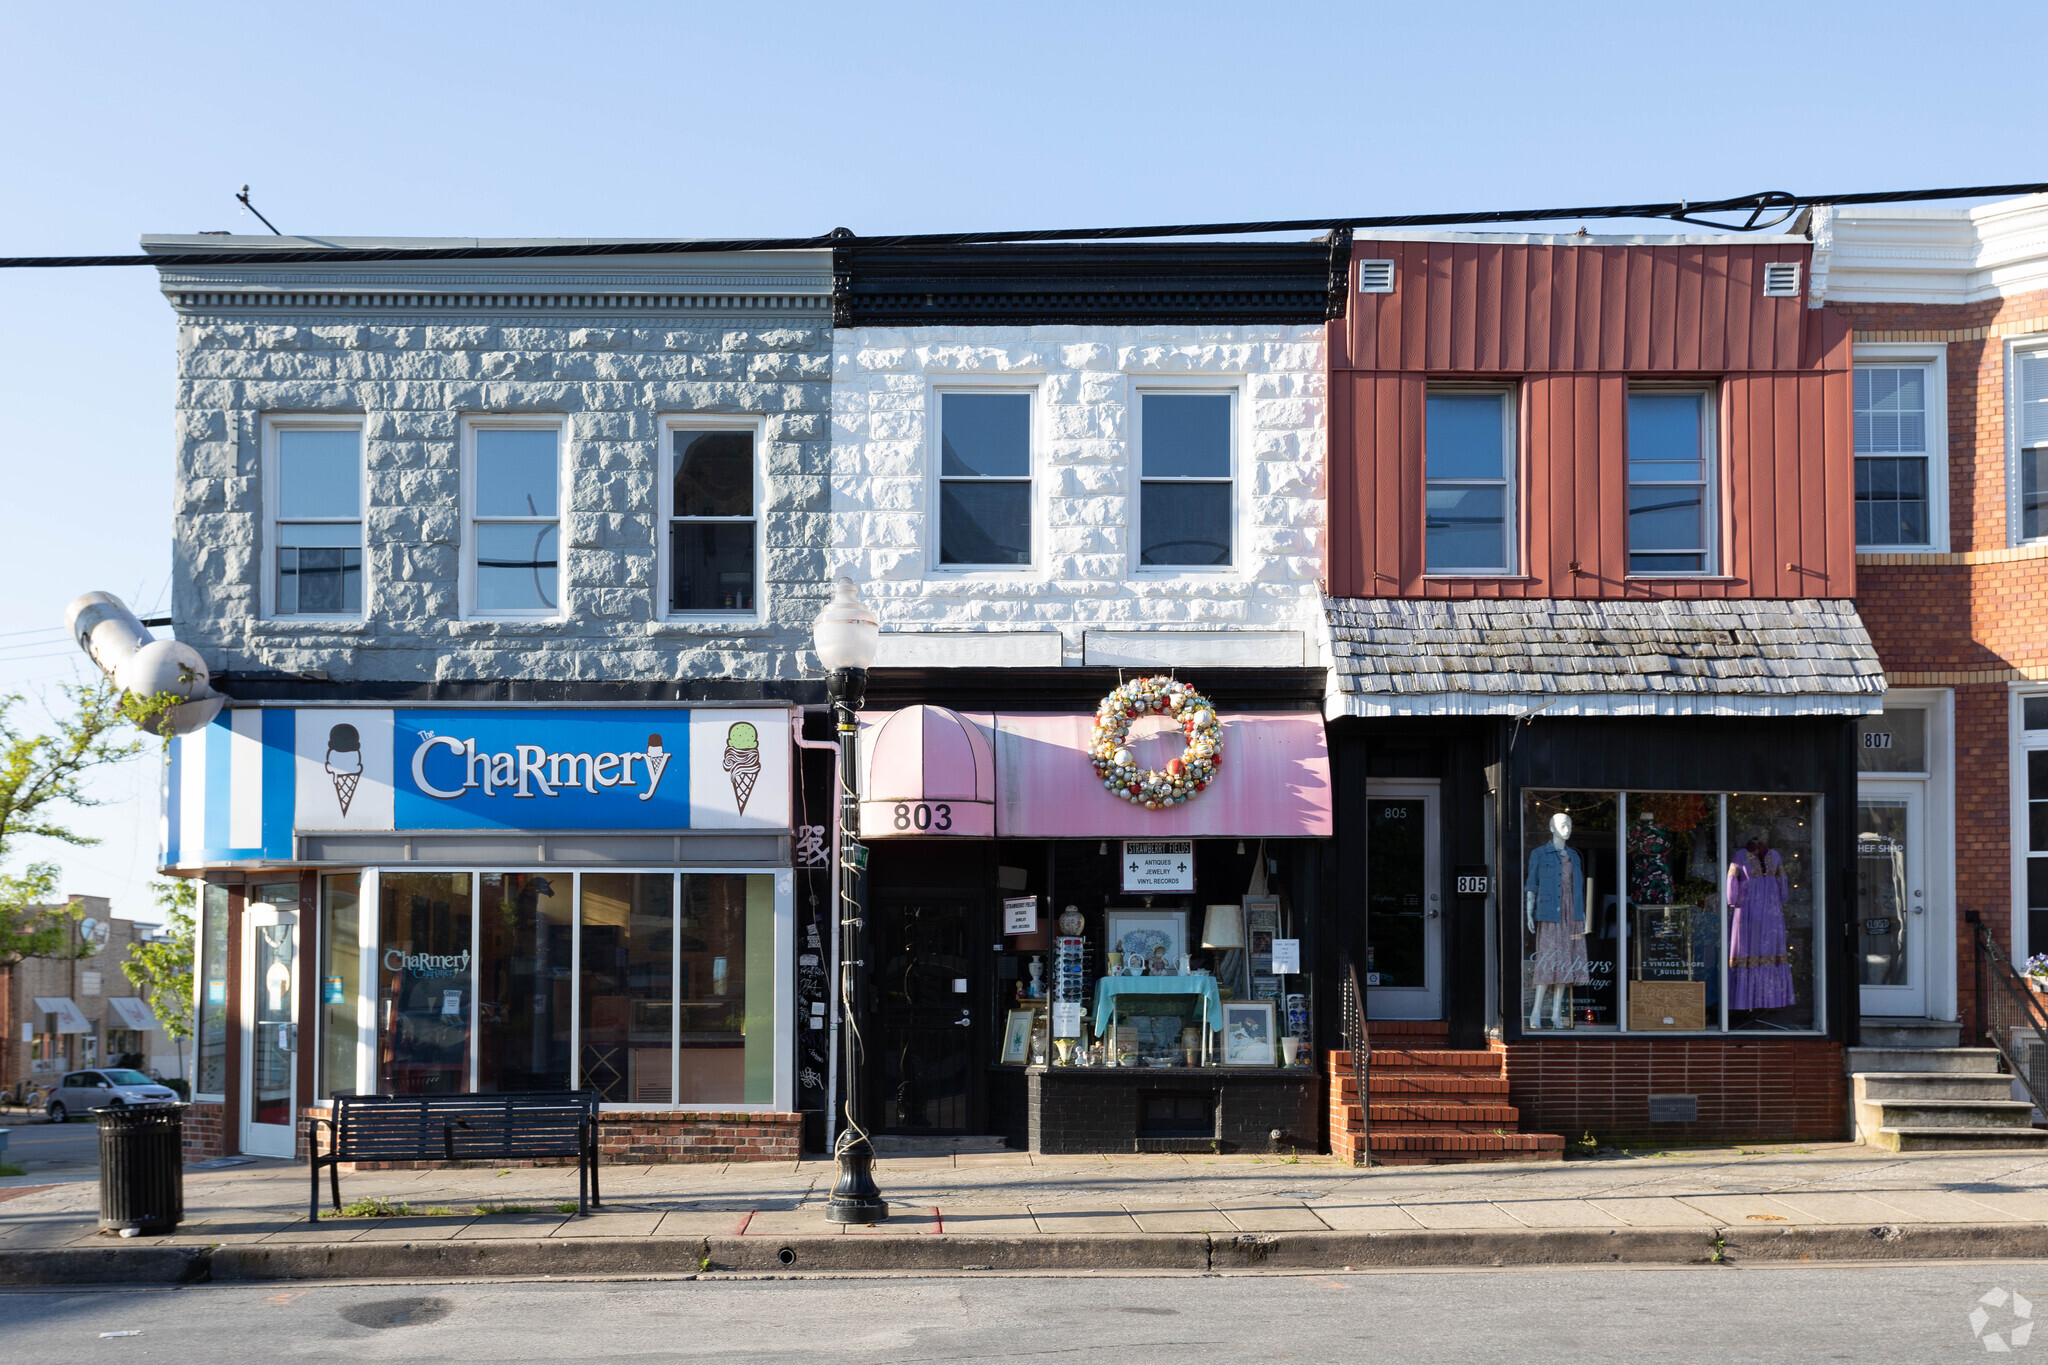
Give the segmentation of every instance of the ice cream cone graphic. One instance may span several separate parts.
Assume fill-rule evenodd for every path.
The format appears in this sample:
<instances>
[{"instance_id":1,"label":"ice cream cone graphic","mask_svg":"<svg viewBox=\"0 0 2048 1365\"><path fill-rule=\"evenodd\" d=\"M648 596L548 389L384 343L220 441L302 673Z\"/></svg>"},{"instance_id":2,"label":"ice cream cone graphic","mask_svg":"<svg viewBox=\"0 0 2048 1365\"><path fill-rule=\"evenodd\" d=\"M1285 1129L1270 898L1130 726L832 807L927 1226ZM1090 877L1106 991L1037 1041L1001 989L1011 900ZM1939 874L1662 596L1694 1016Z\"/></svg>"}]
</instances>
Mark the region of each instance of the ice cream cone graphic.
<instances>
[{"instance_id":1,"label":"ice cream cone graphic","mask_svg":"<svg viewBox=\"0 0 2048 1365\"><path fill-rule=\"evenodd\" d=\"M743 812L761 771L758 735L754 724L739 721L730 727L724 757L724 767L731 778L739 812Z\"/></svg>"},{"instance_id":2,"label":"ice cream cone graphic","mask_svg":"<svg viewBox=\"0 0 2048 1365\"><path fill-rule=\"evenodd\" d=\"M324 768L331 776L342 814L345 818L363 771L360 737L355 727L346 723L331 727Z\"/></svg>"},{"instance_id":3,"label":"ice cream cone graphic","mask_svg":"<svg viewBox=\"0 0 2048 1365\"><path fill-rule=\"evenodd\" d=\"M645 801L652 799L658 787L663 772L670 757L664 748L661 734L649 734L645 754L649 776L648 789L640 794L638 800Z\"/></svg>"}]
</instances>

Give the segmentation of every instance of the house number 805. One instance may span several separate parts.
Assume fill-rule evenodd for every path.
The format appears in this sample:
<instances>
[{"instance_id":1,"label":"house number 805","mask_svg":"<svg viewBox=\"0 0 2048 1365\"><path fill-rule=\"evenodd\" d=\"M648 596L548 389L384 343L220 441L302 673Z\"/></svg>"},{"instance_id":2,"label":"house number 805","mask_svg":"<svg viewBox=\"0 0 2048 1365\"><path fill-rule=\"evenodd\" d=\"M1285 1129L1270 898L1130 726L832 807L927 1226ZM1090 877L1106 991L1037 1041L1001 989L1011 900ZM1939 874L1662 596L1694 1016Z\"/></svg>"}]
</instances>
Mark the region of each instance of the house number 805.
<instances>
[{"instance_id":1,"label":"house number 805","mask_svg":"<svg viewBox=\"0 0 2048 1365\"><path fill-rule=\"evenodd\" d=\"M897 803L894 808L894 828L900 831L914 829L920 831L934 830L942 832L950 830L952 822L949 803L932 804L920 802L916 803Z\"/></svg>"}]
</instances>

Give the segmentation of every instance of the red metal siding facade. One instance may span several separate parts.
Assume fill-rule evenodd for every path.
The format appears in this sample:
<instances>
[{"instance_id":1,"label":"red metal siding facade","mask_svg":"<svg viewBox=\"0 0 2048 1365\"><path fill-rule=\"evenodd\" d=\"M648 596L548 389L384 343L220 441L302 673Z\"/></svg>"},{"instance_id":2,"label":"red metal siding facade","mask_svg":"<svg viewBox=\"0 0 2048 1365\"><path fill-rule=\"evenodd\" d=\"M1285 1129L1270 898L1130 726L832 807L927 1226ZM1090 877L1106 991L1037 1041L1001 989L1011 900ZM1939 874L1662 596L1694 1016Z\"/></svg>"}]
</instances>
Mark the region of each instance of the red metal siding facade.
<instances>
[{"instance_id":1,"label":"red metal siding facade","mask_svg":"<svg viewBox=\"0 0 2048 1365\"><path fill-rule=\"evenodd\" d=\"M1810 250L1803 245L1585 246L1371 241L1354 245L1354 259L1393 259L1395 292L1351 295L1347 318L1331 323L1330 593L1339 596L1545 598L1849 597L1854 591L1851 353L1848 328L1829 311L1807 309L1803 289ZM1423 575L1423 413L1431 380L1501 380L1518 384L1521 442L1517 482L1519 576L1430 578ZM1715 382L1719 404L1721 572L1701 578L1629 579L1626 570L1626 399L1630 380L1694 380ZM1761 291L1765 263L1799 263L1802 295L1768 299Z\"/></svg>"}]
</instances>

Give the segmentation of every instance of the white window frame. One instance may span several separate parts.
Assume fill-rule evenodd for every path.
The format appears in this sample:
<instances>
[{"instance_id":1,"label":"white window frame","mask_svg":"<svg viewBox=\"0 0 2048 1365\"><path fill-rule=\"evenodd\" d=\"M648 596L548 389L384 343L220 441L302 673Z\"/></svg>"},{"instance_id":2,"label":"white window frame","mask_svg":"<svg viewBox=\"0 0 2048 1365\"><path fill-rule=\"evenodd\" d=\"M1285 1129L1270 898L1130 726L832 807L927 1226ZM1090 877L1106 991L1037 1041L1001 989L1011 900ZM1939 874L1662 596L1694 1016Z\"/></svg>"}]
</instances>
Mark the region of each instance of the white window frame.
<instances>
[{"instance_id":1,"label":"white window frame","mask_svg":"<svg viewBox=\"0 0 2048 1365\"><path fill-rule=\"evenodd\" d=\"M1868 545L1858 542L1857 551L1873 553L1948 553L1950 544L1948 480L1948 434L1946 346L1902 343L1866 343L1854 347L1855 368L1901 368L1917 366L1927 369L1926 400L1929 540L1921 544ZM1889 458L1885 452L1872 452L1874 458Z\"/></svg>"},{"instance_id":2,"label":"white window frame","mask_svg":"<svg viewBox=\"0 0 2048 1365\"><path fill-rule=\"evenodd\" d=\"M2012 685L2009 702L2009 798L2010 802L2011 898L2008 939L2014 967L2022 968L2029 953L2028 894L2028 869L2030 858L2030 816L2027 765L2029 753L2048 749L2048 730L2027 731L2024 727L2024 704L2027 699L2048 697L2048 691L2038 681ZM2048 951L2047 946L2034 951Z\"/></svg>"},{"instance_id":3,"label":"white window frame","mask_svg":"<svg viewBox=\"0 0 2048 1365\"><path fill-rule=\"evenodd\" d=\"M1721 489L1724 483L1721 414L1722 386L1717 383L1683 383L1631 382L1625 391L1623 472L1624 484L1624 576L1629 579L1678 580L1721 577L1722 507ZM1638 486L1628 472L1633 452L1627 445L1627 400L1637 395L1698 395L1702 400L1703 532L1702 567L1697 570L1636 570L1630 563L1636 552L1630 533L1627 491ZM1693 487L1691 483L1643 484L1647 487ZM1690 553L1685 551L1646 549L1643 554Z\"/></svg>"},{"instance_id":4,"label":"white window frame","mask_svg":"<svg viewBox=\"0 0 2048 1365\"><path fill-rule=\"evenodd\" d=\"M1130 450L1128 485L1130 536L1127 557L1130 577L1242 576L1246 538L1242 526L1246 500L1240 495L1245 434L1242 428L1247 408L1242 375L1167 376L1132 373L1129 378ZM1142 563L1142 521L1143 487L1146 482L1227 483L1232 493L1229 516L1230 561L1223 565L1147 565ZM1174 478L1146 479L1143 468L1143 398L1148 394L1183 396L1227 396L1232 402L1229 422L1230 464L1228 478Z\"/></svg>"},{"instance_id":5,"label":"white window frame","mask_svg":"<svg viewBox=\"0 0 2048 1365\"><path fill-rule=\"evenodd\" d=\"M368 498L366 422L362 414L265 414L261 420L260 437L264 527L259 600L263 618L297 622L362 621L369 613L372 589L371 562L367 540ZM278 579L282 524L357 525L362 559L360 592L362 607L355 613L300 612L282 613L279 608ZM358 439L358 512L354 518L282 517L279 496L281 489L281 435L291 431L353 431Z\"/></svg>"},{"instance_id":6,"label":"white window frame","mask_svg":"<svg viewBox=\"0 0 2048 1365\"><path fill-rule=\"evenodd\" d=\"M476 414L462 418L460 440L461 480L461 551L459 589L464 620L561 621L569 616L570 591L568 519L572 456L568 422L562 414ZM557 435L557 512L552 519L558 527L557 607L550 609L522 610L483 610L477 603L478 522L541 524L551 518L479 517L476 487L477 458L476 437L481 430L554 430Z\"/></svg>"},{"instance_id":7,"label":"white window frame","mask_svg":"<svg viewBox=\"0 0 2048 1365\"><path fill-rule=\"evenodd\" d=\"M696 621L758 623L766 621L769 607L765 501L767 493L765 419L759 414L692 414L667 415L660 419L656 477L658 506L656 545L657 599L663 621L684 622ZM692 517L683 519L692 524L732 524L750 520L754 523L755 608L751 609L686 611L678 608L671 597L671 532L677 519L674 509L674 440L677 432L741 432L750 432L753 444L753 488L751 517Z\"/></svg>"},{"instance_id":8,"label":"white window frame","mask_svg":"<svg viewBox=\"0 0 2048 1365\"><path fill-rule=\"evenodd\" d=\"M1522 385L1513 382L1501 384L1432 383L1425 386L1423 472L1424 511L1423 546L1424 577L1434 579L1478 578L1491 579L1519 576L1521 561L1521 519L1519 513L1522 417ZM1504 489L1503 565L1496 569L1432 569L1427 564L1427 495L1432 484L1462 487L1492 486L1498 482ZM1430 479L1427 470L1427 398L1439 394L1450 396L1493 396L1503 399L1503 476L1500 480L1460 479Z\"/></svg>"},{"instance_id":9,"label":"white window frame","mask_svg":"<svg viewBox=\"0 0 2048 1365\"><path fill-rule=\"evenodd\" d=\"M2009 547L2048 543L2048 532L2031 538L2022 535L2021 437L2020 412L2021 389L2018 360L2023 355L2048 352L2048 335L2036 333L2008 340L2005 350L2006 472L2005 484Z\"/></svg>"},{"instance_id":10,"label":"white window frame","mask_svg":"<svg viewBox=\"0 0 2048 1365\"><path fill-rule=\"evenodd\" d=\"M926 550L927 577L950 578L969 576L1027 579L1042 576L1048 557L1045 543L1050 523L1044 504L1046 480L1041 478L1043 435L1046 429L1042 376L1034 375L1020 382L1004 382L996 377L962 374L927 381L927 513L929 529ZM1027 499L1031 552L1024 564L949 564L941 561L943 502L943 399L946 394L997 394L1029 397Z\"/></svg>"}]
</instances>

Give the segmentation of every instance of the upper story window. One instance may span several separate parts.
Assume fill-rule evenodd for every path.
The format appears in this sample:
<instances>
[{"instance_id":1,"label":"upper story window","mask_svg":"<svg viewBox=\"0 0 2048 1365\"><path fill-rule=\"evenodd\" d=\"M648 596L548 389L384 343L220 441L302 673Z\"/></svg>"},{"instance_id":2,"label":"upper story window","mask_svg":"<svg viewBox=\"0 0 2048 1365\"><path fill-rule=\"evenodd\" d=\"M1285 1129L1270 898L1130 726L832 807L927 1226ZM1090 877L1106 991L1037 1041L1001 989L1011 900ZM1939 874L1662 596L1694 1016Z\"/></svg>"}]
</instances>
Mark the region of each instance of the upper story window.
<instances>
[{"instance_id":1,"label":"upper story window","mask_svg":"<svg viewBox=\"0 0 2048 1365\"><path fill-rule=\"evenodd\" d=\"M2009 477L2012 533L2017 542L2048 538L2048 348L2013 351L2015 382L2013 433L2015 447Z\"/></svg>"},{"instance_id":2,"label":"upper story window","mask_svg":"<svg viewBox=\"0 0 2048 1365\"><path fill-rule=\"evenodd\" d=\"M1701 574L1714 572L1715 485L1716 445L1711 392L1705 390L1633 389L1628 398L1628 566L1629 574Z\"/></svg>"},{"instance_id":3,"label":"upper story window","mask_svg":"<svg viewBox=\"0 0 2048 1365\"><path fill-rule=\"evenodd\" d=\"M1514 394L1507 390L1451 390L1432 391L1427 395L1425 419L1425 572L1432 574L1512 573L1515 548L1513 478L1516 451Z\"/></svg>"},{"instance_id":4,"label":"upper story window","mask_svg":"<svg viewBox=\"0 0 2048 1365\"><path fill-rule=\"evenodd\" d=\"M1032 396L1029 392L948 391L938 394L940 450L938 563L948 567L1011 567L1029 565L1032 560Z\"/></svg>"},{"instance_id":5,"label":"upper story window","mask_svg":"<svg viewBox=\"0 0 2048 1365\"><path fill-rule=\"evenodd\" d=\"M1232 394L1147 392L1139 394L1139 563L1145 568L1228 567L1234 563L1234 398Z\"/></svg>"},{"instance_id":6,"label":"upper story window","mask_svg":"<svg viewBox=\"0 0 2048 1365\"><path fill-rule=\"evenodd\" d=\"M275 518L273 606L279 616L358 616L363 612L362 431L358 424L276 422L270 425Z\"/></svg>"},{"instance_id":7,"label":"upper story window","mask_svg":"<svg viewBox=\"0 0 2048 1365\"><path fill-rule=\"evenodd\" d=\"M1924 547L1930 543L1933 529L1930 401L1930 367L1924 364L1858 365L1854 374L1853 418L1856 461L1856 542L1859 547Z\"/></svg>"},{"instance_id":8,"label":"upper story window","mask_svg":"<svg viewBox=\"0 0 2048 1365\"><path fill-rule=\"evenodd\" d=\"M479 615L547 617L561 613L560 526L562 428L560 423L502 419L479 419L467 424L470 519L468 562L471 608Z\"/></svg>"},{"instance_id":9,"label":"upper story window","mask_svg":"<svg viewBox=\"0 0 2048 1365\"><path fill-rule=\"evenodd\" d=\"M757 612L759 535L756 435L754 429L715 429L678 423L669 427L669 466L666 484L668 611L675 616Z\"/></svg>"}]
</instances>

